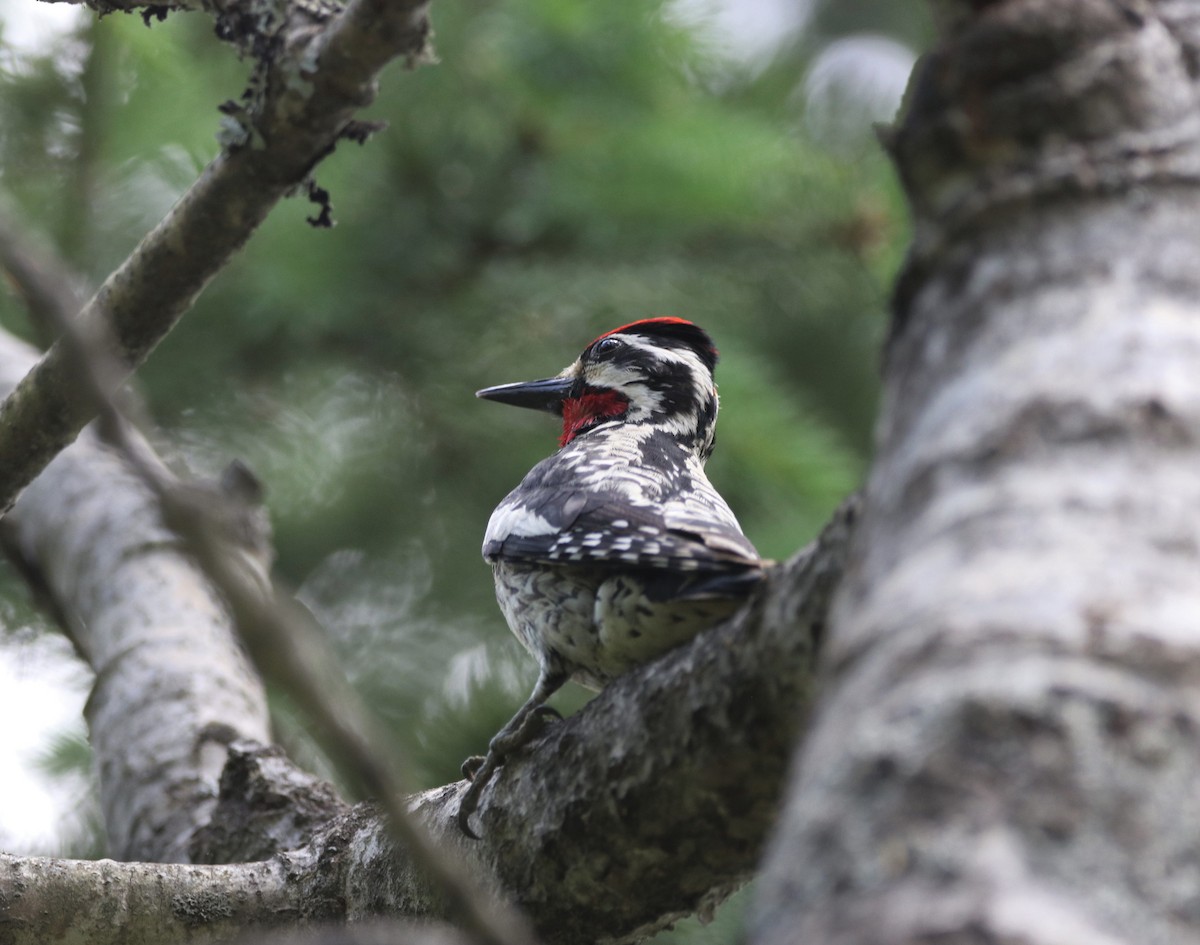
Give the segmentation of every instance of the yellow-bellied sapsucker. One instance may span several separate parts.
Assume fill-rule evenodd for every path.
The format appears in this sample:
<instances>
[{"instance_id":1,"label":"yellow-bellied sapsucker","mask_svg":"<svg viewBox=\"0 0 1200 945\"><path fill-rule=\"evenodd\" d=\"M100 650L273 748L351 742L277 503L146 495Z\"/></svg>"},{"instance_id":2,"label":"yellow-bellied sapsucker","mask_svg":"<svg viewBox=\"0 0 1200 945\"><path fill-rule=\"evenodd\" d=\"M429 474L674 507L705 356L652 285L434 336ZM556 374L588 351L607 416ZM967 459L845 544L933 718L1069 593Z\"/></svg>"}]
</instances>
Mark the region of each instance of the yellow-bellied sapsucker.
<instances>
[{"instance_id":1,"label":"yellow-bellied sapsucker","mask_svg":"<svg viewBox=\"0 0 1200 945\"><path fill-rule=\"evenodd\" d=\"M680 318L651 318L616 328L591 342L576 361L554 378L481 389L476 396L513 405L547 410L562 417L561 450L536 465L492 513L485 536L482 555L493 567L498 602L513 632L539 662L540 674L531 696L508 724L492 739L486 759L467 759L463 771L473 782L460 803L458 822L473 837L468 821L484 785L506 756L533 736L546 700L570 678L597 691L622 672L656 657L732 613L762 576L765 565L728 506L706 478L703 465L713 450L718 401L713 375L718 353L706 331Z\"/></svg>"}]
</instances>

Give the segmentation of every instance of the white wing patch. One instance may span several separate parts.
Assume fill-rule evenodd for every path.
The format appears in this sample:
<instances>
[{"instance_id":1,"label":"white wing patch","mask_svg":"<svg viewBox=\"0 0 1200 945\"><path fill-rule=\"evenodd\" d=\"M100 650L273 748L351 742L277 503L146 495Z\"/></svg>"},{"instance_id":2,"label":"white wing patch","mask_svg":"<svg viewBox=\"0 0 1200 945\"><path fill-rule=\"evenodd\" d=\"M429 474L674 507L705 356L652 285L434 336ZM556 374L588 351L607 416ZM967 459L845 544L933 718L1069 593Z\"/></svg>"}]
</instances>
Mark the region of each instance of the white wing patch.
<instances>
[{"instance_id":1,"label":"white wing patch","mask_svg":"<svg viewBox=\"0 0 1200 945\"><path fill-rule=\"evenodd\" d=\"M558 530L547 519L523 506L509 504L505 502L496 508L489 521L485 536L485 541L501 541L510 536L530 537L554 534Z\"/></svg>"}]
</instances>

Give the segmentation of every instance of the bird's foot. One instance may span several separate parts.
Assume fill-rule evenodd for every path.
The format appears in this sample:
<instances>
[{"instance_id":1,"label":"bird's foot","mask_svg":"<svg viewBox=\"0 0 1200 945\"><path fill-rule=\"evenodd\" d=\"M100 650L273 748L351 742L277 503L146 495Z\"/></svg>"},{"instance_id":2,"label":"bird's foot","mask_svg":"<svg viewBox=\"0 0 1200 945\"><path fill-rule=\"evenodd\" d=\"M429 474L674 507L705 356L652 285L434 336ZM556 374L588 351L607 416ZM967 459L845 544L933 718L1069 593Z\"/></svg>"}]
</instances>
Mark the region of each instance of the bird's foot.
<instances>
[{"instance_id":1,"label":"bird's foot","mask_svg":"<svg viewBox=\"0 0 1200 945\"><path fill-rule=\"evenodd\" d=\"M474 781L477 773L485 763L485 756L475 755L469 757L463 761L460 769L463 776L467 781Z\"/></svg>"},{"instance_id":2,"label":"bird's foot","mask_svg":"<svg viewBox=\"0 0 1200 945\"><path fill-rule=\"evenodd\" d=\"M492 739L486 756L471 756L464 761L461 767L462 775L471 783L459 802L456 820L461 831L471 839L480 839L469 824L469 818L476 810L483 790L507 757L542 734L549 723L562 720L562 715L556 709L544 704L530 708L526 713L517 715Z\"/></svg>"},{"instance_id":3,"label":"bird's foot","mask_svg":"<svg viewBox=\"0 0 1200 945\"><path fill-rule=\"evenodd\" d=\"M462 772L470 784L460 800L455 820L463 834L469 838L476 840L480 839L470 825L469 820L477 808L480 796L497 769L503 762L503 756L490 749L486 756L473 756L465 760L462 766Z\"/></svg>"},{"instance_id":4,"label":"bird's foot","mask_svg":"<svg viewBox=\"0 0 1200 945\"><path fill-rule=\"evenodd\" d=\"M549 705L543 704L534 709L523 725L523 729L528 728L527 732L522 732L524 740L521 744L534 740L542 734L551 724L563 721L563 716L558 710Z\"/></svg>"},{"instance_id":5,"label":"bird's foot","mask_svg":"<svg viewBox=\"0 0 1200 945\"><path fill-rule=\"evenodd\" d=\"M537 707L533 710L533 714L539 717L544 721L562 721L564 717L557 709L548 704L544 704Z\"/></svg>"}]
</instances>

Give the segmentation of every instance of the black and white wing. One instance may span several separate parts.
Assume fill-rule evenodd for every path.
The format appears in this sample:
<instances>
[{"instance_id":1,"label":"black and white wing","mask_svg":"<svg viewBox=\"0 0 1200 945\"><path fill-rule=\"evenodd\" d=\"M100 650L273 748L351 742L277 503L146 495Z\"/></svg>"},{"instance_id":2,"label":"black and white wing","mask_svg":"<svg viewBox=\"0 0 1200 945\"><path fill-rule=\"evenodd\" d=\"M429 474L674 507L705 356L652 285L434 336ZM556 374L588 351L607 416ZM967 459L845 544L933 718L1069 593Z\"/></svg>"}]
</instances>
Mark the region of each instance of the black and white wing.
<instances>
[{"instance_id":1,"label":"black and white wing","mask_svg":"<svg viewBox=\"0 0 1200 945\"><path fill-rule=\"evenodd\" d=\"M700 572L741 572L762 567L763 561L744 534L731 510L707 479L698 461L681 461L676 468L614 466L606 469L585 470L566 453L559 453L534 467L523 483L496 508L489 523L482 552L487 560L555 564L572 564L625 569Z\"/></svg>"}]
</instances>

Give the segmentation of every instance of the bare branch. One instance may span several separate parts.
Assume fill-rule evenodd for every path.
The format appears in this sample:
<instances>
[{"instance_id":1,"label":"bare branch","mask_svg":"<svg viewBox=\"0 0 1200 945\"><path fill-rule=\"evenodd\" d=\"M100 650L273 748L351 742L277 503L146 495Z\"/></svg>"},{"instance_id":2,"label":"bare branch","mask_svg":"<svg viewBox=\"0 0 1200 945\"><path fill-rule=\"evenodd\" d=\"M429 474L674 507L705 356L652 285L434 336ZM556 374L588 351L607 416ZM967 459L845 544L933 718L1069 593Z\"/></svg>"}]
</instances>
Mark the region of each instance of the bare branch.
<instances>
[{"instance_id":1,"label":"bare branch","mask_svg":"<svg viewBox=\"0 0 1200 945\"><path fill-rule=\"evenodd\" d=\"M0 855L0 940L11 945L34 945L63 938L69 929L70 940L103 943L136 941L157 942L211 942L235 936L249 925L278 926L285 916L292 923L330 918L335 908L325 890L314 881L322 875L311 867L311 853L284 855L269 862L216 866L67 860Z\"/></svg>"},{"instance_id":2,"label":"bare branch","mask_svg":"<svg viewBox=\"0 0 1200 945\"><path fill-rule=\"evenodd\" d=\"M210 280L251 235L277 201L306 178L315 164L332 150L356 111L373 100L377 73L396 56L415 62L426 48L429 29L426 0L354 0L339 14L322 23L297 6L289 6L289 20L273 34L276 58L262 64L261 94L251 111L232 120L238 132L231 136L231 145L210 164L191 188L85 305L80 318L110 323L126 372L139 366ZM0 510L8 510L19 493L59 450L72 441L92 415L86 402L70 397L70 363L59 345L54 346L0 406Z\"/></svg>"},{"instance_id":3,"label":"bare branch","mask_svg":"<svg viewBox=\"0 0 1200 945\"><path fill-rule=\"evenodd\" d=\"M0 201L0 264L8 275L10 283L21 297L40 341L48 346L60 332L60 326L64 320L73 318L81 308L83 299L80 281L55 257L42 250L35 235L16 226L5 201Z\"/></svg>"},{"instance_id":4,"label":"bare branch","mask_svg":"<svg viewBox=\"0 0 1200 945\"><path fill-rule=\"evenodd\" d=\"M412 790L395 749L350 686L311 614L287 595L265 588L211 527L211 506L180 502L180 491L168 484L157 489L169 524L188 540L190 549L229 605L242 638L259 667L287 690L314 722L314 731L329 756L365 795L376 799L386 814L386 823L422 873L435 883L448 902L452 916L461 922L477 941L499 945L529 945L535 937L524 918L480 889L460 859L438 845L408 810L406 796Z\"/></svg>"}]
</instances>

